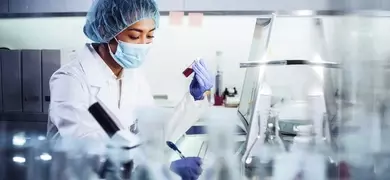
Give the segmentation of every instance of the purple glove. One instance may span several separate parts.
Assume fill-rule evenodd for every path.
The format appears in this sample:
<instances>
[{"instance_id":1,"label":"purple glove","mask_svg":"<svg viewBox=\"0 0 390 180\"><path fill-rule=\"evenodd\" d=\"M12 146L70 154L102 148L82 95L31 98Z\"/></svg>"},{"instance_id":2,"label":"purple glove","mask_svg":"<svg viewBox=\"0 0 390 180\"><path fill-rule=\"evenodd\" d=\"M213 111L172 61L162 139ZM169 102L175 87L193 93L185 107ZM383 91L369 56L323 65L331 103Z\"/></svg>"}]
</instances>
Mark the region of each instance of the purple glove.
<instances>
[{"instance_id":1,"label":"purple glove","mask_svg":"<svg viewBox=\"0 0 390 180\"><path fill-rule=\"evenodd\" d=\"M180 159L175 161L171 163L170 169L177 174L183 179L181 180L197 180L200 175L202 172L201 165L202 163L200 158L198 157L188 157L186 158Z\"/></svg>"},{"instance_id":2,"label":"purple glove","mask_svg":"<svg viewBox=\"0 0 390 180\"><path fill-rule=\"evenodd\" d=\"M214 81L212 76L208 71L206 68L206 66L203 61L204 60L200 60L198 61L194 61L196 62L192 65L192 69L194 70L195 75L190 85L190 93L194 98L196 100L201 100L204 98L203 95L206 91L208 91L213 87Z\"/></svg>"}]
</instances>

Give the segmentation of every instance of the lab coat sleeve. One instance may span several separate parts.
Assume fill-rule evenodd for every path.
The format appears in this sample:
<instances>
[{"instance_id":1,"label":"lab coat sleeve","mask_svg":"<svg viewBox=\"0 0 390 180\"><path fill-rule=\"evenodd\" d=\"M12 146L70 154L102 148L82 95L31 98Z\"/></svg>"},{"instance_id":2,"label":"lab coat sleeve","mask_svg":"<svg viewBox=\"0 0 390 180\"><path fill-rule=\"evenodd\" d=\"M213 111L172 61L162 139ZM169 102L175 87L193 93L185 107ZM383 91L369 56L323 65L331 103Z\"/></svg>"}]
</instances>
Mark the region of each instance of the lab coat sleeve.
<instances>
[{"instance_id":1,"label":"lab coat sleeve","mask_svg":"<svg viewBox=\"0 0 390 180\"><path fill-rule=\"evenodd\" d=\"M52 77L50 81L50 89L51 99L49 111L49 119L57 128L61 137L83 139L94 139L98 141L108 138L102 129L94 119L92 115L88 112L89 103L89 94L87 85L82 83L82 81L77 76L70 73L62 72L56 72Z\"/></svg>"},{"instance_id":2,"label":"lab coat sleeve","mask_svg":"<svg viewBox=\"0 0 390 180\"><path fill-rule=\"evenodd\" d=\"M175 108L172 118L170 119L166 125L165 138L170 141L175 142L179 140L181 136L185 134L187 130L195 124L200 118L210 105L206 98L203 100L199 101L195 101L193 97L191 96L189 92L187 92L181 102Z\"/></svg>"}]
</instances>

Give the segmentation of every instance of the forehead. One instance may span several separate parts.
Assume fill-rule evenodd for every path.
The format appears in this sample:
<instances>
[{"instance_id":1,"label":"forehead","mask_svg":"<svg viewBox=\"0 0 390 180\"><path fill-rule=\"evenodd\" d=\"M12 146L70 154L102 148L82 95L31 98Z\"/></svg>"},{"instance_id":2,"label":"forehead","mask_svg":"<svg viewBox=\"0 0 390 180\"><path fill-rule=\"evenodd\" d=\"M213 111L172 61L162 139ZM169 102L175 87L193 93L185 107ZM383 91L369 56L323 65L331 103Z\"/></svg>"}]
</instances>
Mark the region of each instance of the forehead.
<instances>
[{"instance_id":1,"label":"forehead","mask_svg":"<svg viewBox=\"0 0 390 180\"><path fill-rule=\"evenodd\" d=\"M145 19L139 21L127 28L127 30L131 30L133 29L145 31L149 31L153 29L155 29L155 21L153 19L149 18Z\"/></svg>"}]
</instances>

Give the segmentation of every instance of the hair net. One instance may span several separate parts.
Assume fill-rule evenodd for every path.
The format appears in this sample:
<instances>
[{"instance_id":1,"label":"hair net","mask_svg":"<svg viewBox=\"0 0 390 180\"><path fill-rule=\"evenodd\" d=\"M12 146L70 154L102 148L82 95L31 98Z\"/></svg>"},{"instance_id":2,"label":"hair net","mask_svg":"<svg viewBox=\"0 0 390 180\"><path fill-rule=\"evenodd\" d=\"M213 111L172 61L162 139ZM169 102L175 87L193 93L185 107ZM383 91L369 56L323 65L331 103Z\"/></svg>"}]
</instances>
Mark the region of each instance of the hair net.
<instances>
[{"instance_id":1,"label":"hair net","mask_svg":"<svg viewBox=\"0 0 390 180\"><path fill-rule=\"evenodd\" d=\"M87 15L87 19L84 28L84 33L87 37L93 41L101 43L110 41L112 39L121 32L130 26L141 20L146 18L150 18L154 20L157 28L158 27L160 14L157 6L155 0L95 0L90 10Z\"/></svg>"}]
</instances>

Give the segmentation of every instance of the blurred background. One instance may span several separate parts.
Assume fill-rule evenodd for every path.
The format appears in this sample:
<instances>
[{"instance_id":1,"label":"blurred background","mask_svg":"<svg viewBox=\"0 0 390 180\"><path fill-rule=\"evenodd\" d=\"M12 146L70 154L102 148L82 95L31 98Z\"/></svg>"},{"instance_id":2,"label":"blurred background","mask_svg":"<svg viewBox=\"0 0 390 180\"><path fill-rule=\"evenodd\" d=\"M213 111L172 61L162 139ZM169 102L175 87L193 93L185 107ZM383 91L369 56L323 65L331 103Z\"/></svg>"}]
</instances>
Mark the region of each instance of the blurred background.
<instances>
[{"instance_id":1,"label":"blurred background","mask_svg":"<svg viewBox=\"0 0 390 180\"><path fill-rule=\"evenodd\" d=\"M234 141L239 144L235 150L241 156L248 155L251 133L258 115L253 111L259 111L261 97L272 96L272 103L265 109L277 107L280 119L288 120L307 119L298 115L302 109L294 109L309 93L307 89L316 86L316 92L321 95L322 110L329 116L337 116L336 120L329 120L329 126L340 127L346 123L350 129L368 128L334 143L344 144L343 151L351 154L357 150L373 146L372 150L359 151L356 156L362 156L366 153L387 152L386 134L387 129L380 133L378 129L387 128L388 116L387 112L388 73L380 67L386 67L390 56L388 45L390 41L390 1L384 0L238 0L157 0L162 15L152 48L143 67L156 101L160 107L173 109L187 92L191 78L185 78L182 73L198 56L204 59L209 69L219 82L212 91L223 91L223 101L220 105L215 98L211 100L214 105L211 109L221 119L232 119L239 130ZM48 106L50 101L49 78L61 66L75 59L78 53L86 44L92 42L83 34L83 27L86 20L85 16L93 0L0 0L0 162L5 162L0 168L0 180L45 179L43 174L50 174L39 168L30 168L37 164L43 167L52 157L47 150L51 148L45 144ZM345 65L342 73L324 72L324 67L314 68L308 66L290 67L269 67L262 69L257 66L253 69L240 68L240 63L249 61L266 62L273 60L297 60L317 61L319 56L319 60ZM185 133L183 138L178 144L185 154L195 156L204 151L205 127L209 116L204 116ZM375 158L358 160L349 156L338 161L354 162L357 167L370 159L369 172ZM374 112L383 115L375 122L370 114ZM305 103L305 112L317 107L309 103ZM375 176L360 176L355 174L354 179L371 179ZM176 153L171 153L170 159L178 159ZM272 91L266 91L263 85L269 86ZM364 143L348 143L360 141L365 136ZM361 120L370 115L369 121ZM355 172L366 172L358 168ZM379 167L385 167L386 163L382 163ZM329 100L335 103L329 106Z\"/></svg>"}]
</instances>

